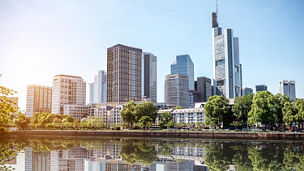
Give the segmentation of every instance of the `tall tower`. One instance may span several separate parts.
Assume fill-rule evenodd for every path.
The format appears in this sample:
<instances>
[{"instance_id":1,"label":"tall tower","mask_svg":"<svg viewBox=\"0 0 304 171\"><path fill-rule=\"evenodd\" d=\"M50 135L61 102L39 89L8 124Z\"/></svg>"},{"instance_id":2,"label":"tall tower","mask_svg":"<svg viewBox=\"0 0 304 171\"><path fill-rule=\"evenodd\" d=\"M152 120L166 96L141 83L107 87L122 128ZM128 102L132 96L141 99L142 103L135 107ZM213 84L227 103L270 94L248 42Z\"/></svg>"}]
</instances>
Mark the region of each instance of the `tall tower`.
<instances>
[{"instance_id":1,"label":"tall tower","mask_svg":"<svg viewBox=\"0 0 304 171\"><path fill-rule=\"evenodd\" d=\"M157 57L151 53L145 52L144 51L142 58L142 92L143 96L144 96L151 99L152 102L156 103L157 101Z\"/></svg>"},{"instance_id":2,"label":"tall tower","mask_svg":"<svg viewBox=\"0 0 304 171\"><path fill-rule=\"evenodd\" d=\"M114 46L107 49L107 102L125 102L129 100L141 100L142 91L142 84L141 80L142 72L142 50L140 49L126 46L124 45L118 44Z\"/></svg>"},{"instance_id":3,"label":"tall tower","mask_svg":"<svg viewBox=\"0 0 304 171\"><path fill-rule=\"evenodd\" d=\"M52 89L51 87L35 85L29 85L27 88L27 92L26 111L26 115L31 116L36 112L44 112L51 113L52 107Z\"/></svg>"},{"instance_id":4,"label":"tall tower","mask_svg":"<svg viewBox=\"0 0 304 171\"><path fill-rule=\"evenodd\" d=\"M99 70L97 75L94 77L94 81L93 83L89 83L90 89L90 104L97 103L105 103L106 101L106 89L107 85L106 81L106 72L103 70Z\"/></svg>"},{"instance_id":5,"label":"tall tower","mask_svg":"<svg viewBox=\"0 0 304 171\"><path fill-rule=\"evenodd\" d=\"M183 55L180 55L176 56L176 60L171 64L171 74L181 74L188 75L189 81L189 90L194 90L194 65L189 55L187 54Z\"/></svg>"},{"instance_id":6,"label":"tall tower","mask_svg":"<svg viewBox=\"0 0 304 171\"><path fill-rule=\"evenodd\" d=\"M294 100L296 97L295 85L295 81L294 80L290 81L286 80L282 80L281 82L280 80L278 87L279 85L279 93L285 95L286 95L291 99L289 100Z\"/></svg>"},{"instance_id":7,"label":"tall tower","mask_svg":"<svg viewBox=\"0 0 304 171\"><path fill-rule=\"evenodd\" d=\"M213 58L213 77L214 91L216 95L222 95L230 99L241 96L242 85L241 66L239 59L239 45L238 38L233 36L232 29L227 29L223 30L219 26L217 19L217 13L212 13L212 36Z\"/></svg>"},{"instance_id":8,"label":"tall tower","mask_svg":"<svg viewBox=\"0 0 304 171\"><path fill-rule=\"evenodd\" d=\"M182 74L170 74L166 76L165 81L165 103L172 104L179 106L181 106L184 108L188 108L189 106L189 82L188 75Z\"/></svg>"}]
</instances>

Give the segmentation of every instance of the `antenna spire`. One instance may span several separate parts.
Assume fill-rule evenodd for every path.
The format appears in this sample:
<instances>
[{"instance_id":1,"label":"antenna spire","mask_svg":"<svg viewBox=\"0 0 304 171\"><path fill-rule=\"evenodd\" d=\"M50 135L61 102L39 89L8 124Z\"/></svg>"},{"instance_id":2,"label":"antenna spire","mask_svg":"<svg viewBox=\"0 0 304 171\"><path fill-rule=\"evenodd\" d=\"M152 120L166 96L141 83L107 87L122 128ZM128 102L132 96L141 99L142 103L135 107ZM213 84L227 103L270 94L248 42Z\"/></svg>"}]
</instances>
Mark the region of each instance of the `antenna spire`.
<instances>
[{"instance_id":1,"label":"antenna spire","mask_svg":"<svg viewBox=\"0 0 304 171\"><path fill-rule=\"evenodd\" d=\"M216 0L216 13L218 16L218 0Z\"/></svg>"}]
</instances>

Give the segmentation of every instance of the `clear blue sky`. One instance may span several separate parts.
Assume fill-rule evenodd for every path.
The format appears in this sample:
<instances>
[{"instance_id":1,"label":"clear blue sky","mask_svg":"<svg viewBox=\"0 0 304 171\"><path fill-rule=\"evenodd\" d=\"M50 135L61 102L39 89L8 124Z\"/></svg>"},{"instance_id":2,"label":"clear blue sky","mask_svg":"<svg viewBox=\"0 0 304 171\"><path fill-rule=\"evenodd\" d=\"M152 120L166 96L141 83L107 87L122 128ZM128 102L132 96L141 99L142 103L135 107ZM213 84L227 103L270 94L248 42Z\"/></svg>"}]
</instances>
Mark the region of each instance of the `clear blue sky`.
<instances>
[{"instance_id":1,"label":"clear blue sky","mask_svg":"<svg viewBox=\"0 0 304 171\"><path fill-rule=\"evenodd\" d=\"M57 74L68 74L81 76L88 82L92 82L95 74L101 69L106 70L106 49L118 43L141 48L145 51L154 53L158 58L158 101L163 101L164 76L170 72L170 65L177 54L190 54L195 66L195 77L200 76L212 77L211 12L215 11L215 0L117 0L51 0L47 1L35 0L0 0L0 71L3 75L0 79L0 84L18 91L20 108L25 109L26 99L26 88L28 84L39 84L52 86L52 77ZM296 91L297 97L304 98L304 36L303 32L304 24L304 1L300 0L228 0L219 0L219 25L224 28L232 28L235 36L239 37L240 45L240 60L243 65L243 87L253 87L257 84L266 84L272 93L278 93L278 81L283 79L296 80Z\"/></svg>"}]
</instances>

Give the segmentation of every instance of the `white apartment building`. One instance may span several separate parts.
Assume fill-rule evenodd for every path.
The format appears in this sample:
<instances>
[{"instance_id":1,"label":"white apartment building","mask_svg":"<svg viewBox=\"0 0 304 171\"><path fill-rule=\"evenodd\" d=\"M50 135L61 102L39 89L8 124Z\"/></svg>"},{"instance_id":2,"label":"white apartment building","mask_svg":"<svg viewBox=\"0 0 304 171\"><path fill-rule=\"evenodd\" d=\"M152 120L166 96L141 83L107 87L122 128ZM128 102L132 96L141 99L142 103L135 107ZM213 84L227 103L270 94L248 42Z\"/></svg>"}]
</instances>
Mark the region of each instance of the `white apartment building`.
<instances>
[{"instance_id":1,"label":"white apartment building","mask_svg":"<svg viewBox=\"0 0 304 171\"><path fill-rule=\"evenodd\" d=\"M82 78L78 76L62 75L56 75L53 80L52 102L52 113L59 114L63 114L64 112L64 105L85 105L86 103L86 83Z\"/></svg>"},{"instance_id":2,"label":"white apartment building","mask_svg":"<svg viewBox=\"0 0 304 171\"><path fill-rule=\"evenodd\" d=\"M204 108L188 108L186 109L169 109L159 110L158 113L160 115L165 112L169 112L173 117L174 122L177 123L186 123L184 124L193 123L204 122Z\"/></svg>"}]
</instances>

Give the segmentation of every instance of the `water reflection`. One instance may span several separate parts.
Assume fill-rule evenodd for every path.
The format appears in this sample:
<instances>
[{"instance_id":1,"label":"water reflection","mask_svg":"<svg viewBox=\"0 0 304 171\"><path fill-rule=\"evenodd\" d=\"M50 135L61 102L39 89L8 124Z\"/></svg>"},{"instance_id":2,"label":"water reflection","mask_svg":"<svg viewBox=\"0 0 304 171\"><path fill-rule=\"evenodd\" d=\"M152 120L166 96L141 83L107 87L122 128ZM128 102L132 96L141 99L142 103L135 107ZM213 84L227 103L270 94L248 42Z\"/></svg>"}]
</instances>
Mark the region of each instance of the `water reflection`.
<instances>
[{"instance_id":1,"label":"water reflection","mask_svg":"<svg viewBox=\"0 0 304 171\"><path fill-rule=\"evenodd\" d=\"M46 170L57 171L65 170L78 171L89 170L87 171L104 170L108 171L115 170L156 170L165 171L188 170L201 171L216 170L220 171L225 170L239 170L243 171L250 170L304 170L304 142L282 141L259 141L219 140L185 139L162 139L140 138L136 139L124 138L94 137L33 137L9 137L0 139L0 170L10 169L14 168L21 171L39 170Z\"/></svg>"}]
</instances>

